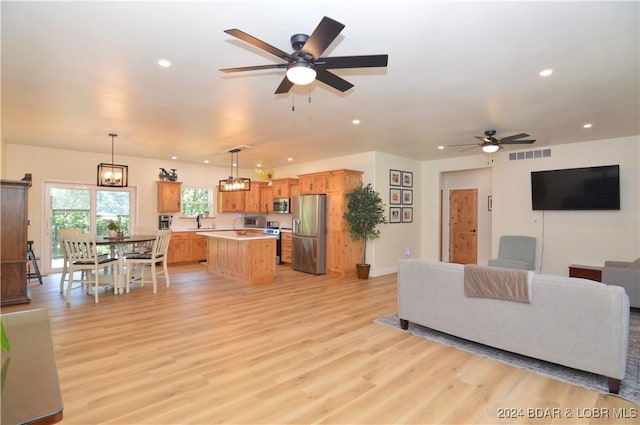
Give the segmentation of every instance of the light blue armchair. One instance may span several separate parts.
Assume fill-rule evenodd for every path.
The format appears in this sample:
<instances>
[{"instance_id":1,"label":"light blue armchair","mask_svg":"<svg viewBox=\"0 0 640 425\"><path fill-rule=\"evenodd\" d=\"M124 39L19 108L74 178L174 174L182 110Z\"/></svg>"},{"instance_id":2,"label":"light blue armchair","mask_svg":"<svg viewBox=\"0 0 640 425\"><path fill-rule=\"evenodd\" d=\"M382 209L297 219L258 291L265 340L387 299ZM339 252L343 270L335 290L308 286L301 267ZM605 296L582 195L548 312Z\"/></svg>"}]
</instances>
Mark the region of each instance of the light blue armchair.
<instances>
[{"instance_id":1,"label":"light blue armchair","mask_svg":"<svg viewBox=\"0 0 640 425\"><path fill-rule=\"evenodd\" d=\"M606 284L620 286L624 288L630 300L630 306L640 308L640 257L632 262L610 261L606 261L603 268L601 281Z\"/></svg>"},{"instance_id":2,"label":"light blue armchair","mask_svg":"<svg viewBox=\"0 0 640 425\"><path fill-rule=\"evenodd\" d=\"M515 269L534 270L535 266L536 248L536 238L528 236L506 235L500 238L498 258L489 260L488 264L489 266Z\"/></svg>"}]
</instances>

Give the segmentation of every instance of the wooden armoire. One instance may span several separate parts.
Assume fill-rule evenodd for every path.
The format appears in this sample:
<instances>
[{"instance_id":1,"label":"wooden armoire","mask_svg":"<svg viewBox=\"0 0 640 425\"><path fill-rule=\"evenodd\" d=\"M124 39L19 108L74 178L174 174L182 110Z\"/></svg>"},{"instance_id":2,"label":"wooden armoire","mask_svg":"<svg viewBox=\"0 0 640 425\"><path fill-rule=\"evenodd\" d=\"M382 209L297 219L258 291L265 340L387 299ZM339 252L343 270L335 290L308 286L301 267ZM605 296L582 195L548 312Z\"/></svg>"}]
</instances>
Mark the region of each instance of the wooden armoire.
<instances>
[{"instance_id":1,"label":"wooden armoire","mask_svg":"<svg viewBox=\"0 0 640 425\"><path fill-rule=\"evenodd\" d=\"M26 174L22 180L0 180L0 202L1 208L0 229L0 287L1 305L21 304L30 302L30 295L28 290L26 265L27 261L27 227L28 223L27 210L27 193L31 183L31 174Z\"/></svg>"}]
</instances>

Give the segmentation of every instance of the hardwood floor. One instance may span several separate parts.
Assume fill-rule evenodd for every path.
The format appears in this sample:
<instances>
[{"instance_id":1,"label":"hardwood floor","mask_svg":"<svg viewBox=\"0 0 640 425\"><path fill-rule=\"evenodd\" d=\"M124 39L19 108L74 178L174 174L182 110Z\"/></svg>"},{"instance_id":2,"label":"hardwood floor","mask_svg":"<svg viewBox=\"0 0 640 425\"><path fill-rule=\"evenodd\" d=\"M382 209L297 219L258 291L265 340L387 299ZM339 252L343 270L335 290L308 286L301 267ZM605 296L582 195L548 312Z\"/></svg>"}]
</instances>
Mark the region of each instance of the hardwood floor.
<instances>
[{"instance_id":1,"label":"hardwood floor","mask_svg":"<svg viewBox=\"0 0 640 425\"><path fill-rule=\"evenodd\" d=\"M161 278L155 296L149 286L132 288L131 293L116 296L112 292L101 294L99 305L79 289L73 289L70 307L58 290L59 275L45 276L43 286L32 284L32 304L2 308L2 313L41 307L49 307L64 404L64 424L300 424L323 423L347 424L514 423L625 423L613 417L613 408L637 413L639 406L618 398L572 386L373 323L376 318L396 311L396 275L391 275L365 280L332 278L295 272L279 265L277 280L271 284L247 285L209 275L202 265L170 267L171 287L166 289ZM524 415L516 418L499 417L505 411ZM608 411L609 418L585 418ZM627 423L637 423L637 417L626 419ZM545 412L559 417L541 417Z\"/></svg>"}]
</instances>

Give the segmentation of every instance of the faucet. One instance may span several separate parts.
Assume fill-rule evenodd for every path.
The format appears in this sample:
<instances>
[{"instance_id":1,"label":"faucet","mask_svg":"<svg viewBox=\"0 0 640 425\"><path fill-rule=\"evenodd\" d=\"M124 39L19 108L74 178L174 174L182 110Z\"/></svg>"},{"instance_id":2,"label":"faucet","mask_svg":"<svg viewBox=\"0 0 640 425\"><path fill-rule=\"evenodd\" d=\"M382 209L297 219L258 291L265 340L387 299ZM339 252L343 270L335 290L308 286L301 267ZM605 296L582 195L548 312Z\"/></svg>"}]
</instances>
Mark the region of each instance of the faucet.
<instances>
[{"instance_id":1,"label":"faucet","mask_svg":"<svg viewBox=\"0 0 640 425\"><path fill-rule=\"evenodd\" d=\"M201 223L200 221L201 215L199 214L198 213L196 217L197 229L200 229L201 227Z\"/></svg>"}]
</instances>

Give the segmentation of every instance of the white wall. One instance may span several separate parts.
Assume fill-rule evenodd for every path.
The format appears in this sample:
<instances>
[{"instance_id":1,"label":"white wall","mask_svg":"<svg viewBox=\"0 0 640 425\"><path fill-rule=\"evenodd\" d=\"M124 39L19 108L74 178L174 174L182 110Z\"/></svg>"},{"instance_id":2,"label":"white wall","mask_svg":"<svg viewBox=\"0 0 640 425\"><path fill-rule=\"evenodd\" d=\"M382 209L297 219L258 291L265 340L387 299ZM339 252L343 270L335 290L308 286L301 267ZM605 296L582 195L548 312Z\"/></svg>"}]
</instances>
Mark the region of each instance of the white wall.
<instances>
[{"instance_id":1,"label":"white wall","mask_svg":"<svg viewBox=\"0 0 640 425\"><path fill-rule=\"evenodd\" d=\"M603 265L605 260L632 260L640 257L640 136L620 138L553 146L551 157L526 160L508 161L508 152L502 151L492 155L492 192L493 200L491 258L497 254L499 237L505 234L517 234L535 236L538 241L536 269L548 274L567 275L569 264ZM621 211L531 211L530 171L602 165L619 163L621 171ZM423 167L422 257L438 260L439 235L438 231L439 191L441 184L441 173L445 172L486 167L489 158L486 154L468 157L424 162Z\"/></svg>"}]
</instances>

